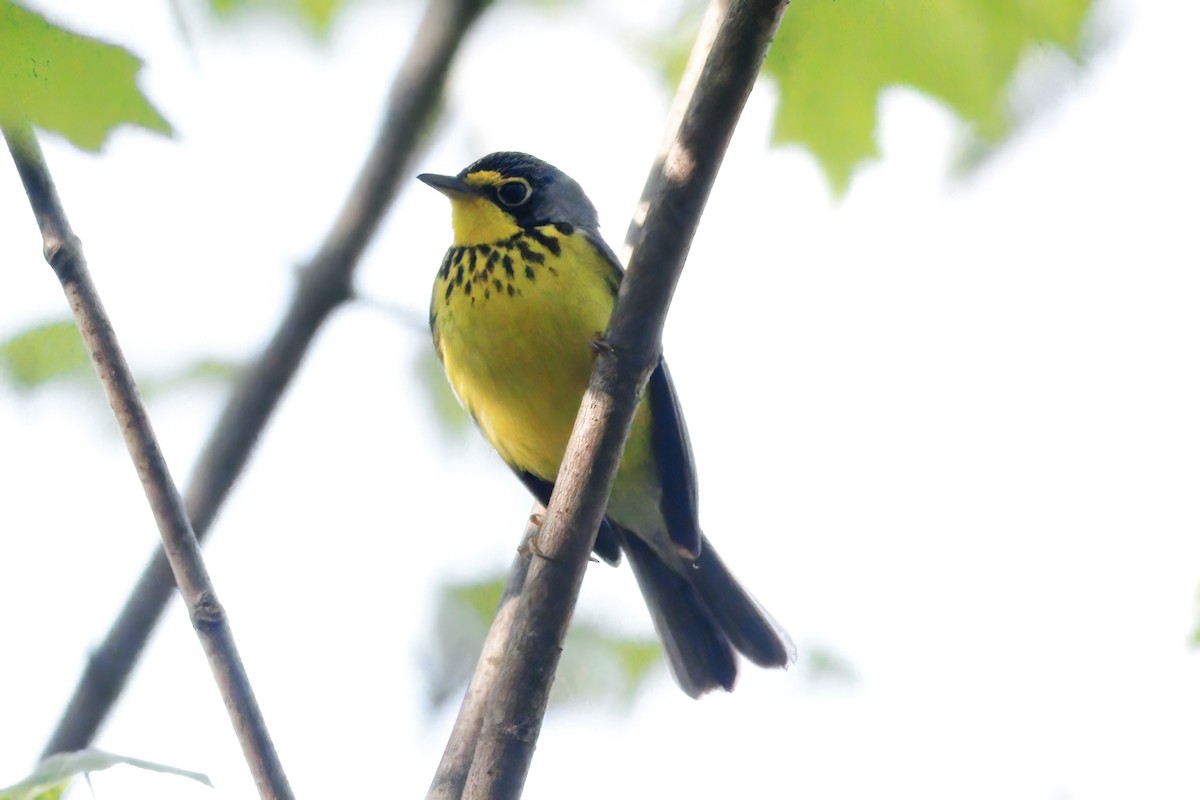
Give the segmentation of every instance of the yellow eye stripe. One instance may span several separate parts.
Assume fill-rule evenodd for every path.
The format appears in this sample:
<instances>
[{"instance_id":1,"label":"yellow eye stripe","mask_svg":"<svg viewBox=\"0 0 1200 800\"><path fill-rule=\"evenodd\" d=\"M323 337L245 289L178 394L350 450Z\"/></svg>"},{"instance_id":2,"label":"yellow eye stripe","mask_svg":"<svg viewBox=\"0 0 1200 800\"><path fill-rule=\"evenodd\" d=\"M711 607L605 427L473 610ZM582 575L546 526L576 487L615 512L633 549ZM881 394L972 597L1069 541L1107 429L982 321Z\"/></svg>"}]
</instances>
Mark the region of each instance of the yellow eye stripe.
<instances>
[{"instance_id":1,"label":"yellow eye stripe","mask_svg":"<svg viewBox=\"0 0 1200 800\"><path fill-rule=\"evenodd\" d=\"M470 185L481 188L486 186L497 185L503 180L503 176L499 172L488 170L486 171L480 171L468 174L463 180Z\"/></svg>"}]
</instances>

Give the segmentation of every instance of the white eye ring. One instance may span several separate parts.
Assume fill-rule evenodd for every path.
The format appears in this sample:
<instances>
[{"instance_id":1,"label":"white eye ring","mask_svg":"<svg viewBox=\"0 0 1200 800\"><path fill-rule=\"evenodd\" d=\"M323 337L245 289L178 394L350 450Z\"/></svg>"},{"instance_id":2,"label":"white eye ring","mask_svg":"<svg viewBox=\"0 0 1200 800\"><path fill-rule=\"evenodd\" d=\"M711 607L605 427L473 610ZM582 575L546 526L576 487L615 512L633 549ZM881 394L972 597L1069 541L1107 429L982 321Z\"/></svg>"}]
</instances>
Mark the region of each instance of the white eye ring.
<instances>
[{"instance_id":1,"label":"white eye ring","mask_svg":"<svg viewBox=\"0 0 1200 800\"><path fill-rule=\"evenodd\" d=\"M514 178L499 185L496 190L496 196L505 206L514 207L519 206L528 201L532 194L532 190L528 182L522 178Z\"/></svg>"}]
</instances>

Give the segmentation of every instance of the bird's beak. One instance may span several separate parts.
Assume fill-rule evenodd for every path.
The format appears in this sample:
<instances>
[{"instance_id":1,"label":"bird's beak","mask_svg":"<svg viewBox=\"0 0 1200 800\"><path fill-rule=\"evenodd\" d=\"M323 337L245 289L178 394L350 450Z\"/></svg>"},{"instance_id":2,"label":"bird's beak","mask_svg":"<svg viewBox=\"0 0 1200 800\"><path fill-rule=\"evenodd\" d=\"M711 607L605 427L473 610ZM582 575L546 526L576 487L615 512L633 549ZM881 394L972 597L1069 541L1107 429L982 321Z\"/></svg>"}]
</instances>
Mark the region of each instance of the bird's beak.
<instances>
[{"instance_id":1,"label":"bird's beak","mask_svg":"<svg viewBox=\"0 0 1200 800\"><path fill-rule=\"evenodd\" d=\"M456 176L450 176L426 173L416 176L419 180L451 198L457 194L478 194L478 189Z\"/></svg>"}]
</instances>

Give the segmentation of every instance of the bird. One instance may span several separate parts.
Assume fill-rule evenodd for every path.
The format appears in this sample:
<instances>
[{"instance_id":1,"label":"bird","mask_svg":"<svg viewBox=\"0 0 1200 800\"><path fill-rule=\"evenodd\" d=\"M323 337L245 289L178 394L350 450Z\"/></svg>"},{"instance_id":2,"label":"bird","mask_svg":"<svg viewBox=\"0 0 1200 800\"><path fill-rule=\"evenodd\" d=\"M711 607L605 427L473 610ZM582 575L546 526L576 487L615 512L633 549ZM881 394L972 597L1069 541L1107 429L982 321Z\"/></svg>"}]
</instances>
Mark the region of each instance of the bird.
<instances>
[{"instance_id":1,"label":"bird","mask_svg":"<svg viewBox=\"0 0 1200 800\"><path fill-rule=\"evenodd\" d=\"M488 442L538 501L547 505L625 271L601 236L597 211L578 183L556 167L523 152L495 152L481 158L454 175L422 174L417 178L450 199L453 241L436 272L428 317L435 349L454 392ZM666 361L659 359L636 410L631 430L594 548L595 556L615 566L627 555L676 684L694 699L714 689L732 690L738 674L737 652L760 667L788 667L796 652L786 633L734 577L699 528L697 481L688 433Z\"/></svg>"}]
</instances>

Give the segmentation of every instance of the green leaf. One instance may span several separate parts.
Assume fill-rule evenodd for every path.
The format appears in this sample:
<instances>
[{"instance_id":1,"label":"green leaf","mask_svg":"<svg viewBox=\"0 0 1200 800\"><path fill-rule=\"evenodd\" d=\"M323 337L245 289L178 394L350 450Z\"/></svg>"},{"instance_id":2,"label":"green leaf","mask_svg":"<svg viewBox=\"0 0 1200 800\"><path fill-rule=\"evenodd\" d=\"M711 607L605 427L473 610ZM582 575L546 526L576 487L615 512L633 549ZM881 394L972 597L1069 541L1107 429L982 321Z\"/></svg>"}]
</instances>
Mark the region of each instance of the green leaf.
<instances>
[{"instance_id":1,"label":"green leaf","mask_svg":"<svg viewBox=\"0 0 1200 800\"><path fill-rule=\"evenodd\" d=\"M0 790L5 793L0 794L0 800L9 800L10 796L14 800L60 800L71 782L69 778L58 783L49 785L41 785L23 791L19 785L12 788L18 791L10 795L7 790Z\"/></svg>"},{"instance_id":2,"label":"green leaf","mask_svg":"<svg viewBox=\"0 0 1200 800\"><path fill-rule=\"evenodd\" d=\"M553 685L551 698L554 703L599 702L615 707L626 707L634 700L653 667L662 661L661 647L654 637L633 637L616 633L588 619L576 619L572 624L565 642L557 676Z\"/></svg>"},{"instance_id":3,"label":"green leaf","mask_svg":"<svg viewBox=\"0 0 1200 800\"><path fill-rule=\"evenodd\" d=\"M446 377L440 361L431 347L423 347L418 350L414 367L418 383L426 388L432 405L432 411L443 432L454 438L460 438L471 427L469 417L458 401Z\"/></svg>"},{"instance_id":4,"label":"green leaf","mask_svg":"<svg viewBox=\"0 0 1200 800\"><path fill-rule=\"evenodd\" d=\"M0 341L0 376L18 390L27 391L43 388L54 383L95 388L90 360L74 323L69 319L44 323L20 333L5 341ZM167 393L202 386L227 386L241 370L241 365L216 358L201 358L165 374L140 376L138 381L140 393L147 399Z\"/></svg>"},{"instance_id":5,"label":"green leaf","mask_svg":"<svg viewBox=\"0 0 1200 800\"><path fill-rule=\"evenodd\" d=\"M244 16L249 12L263 11L295 19L303 23L312 36L321 37L327 35L336 16L346 5L346 0L208 0L212 12L219 18L232 19Z\"/></svg>"},{"instance_id":6,"label":"green leaf","mask_svg":"<svg viewBox=\"0 0 1200 800\"><path fill-rule=\"evenodd\" d=\"M69 320L62 320L42 324L22 332L5 341L0 342L0 374L15 387L22 390L32 390L52 381L69 379L76 380L90 376L92 372L89 358L75 324Z\"/></svg>"},{"instance_id":7,"label":"green leaf","mask_svg":"<svg viewBox=\"0 0 1200 800\"><path fill-rule=\"evenodd\" d=\"M1200 648L1200 595L1197 599L1196 609L1197 623L1191 635L1190 642L1192 646Z\"/></svg>"},{"instance_id":8,"label":"green leaf","mask_svg":"<svg viewBox=\"0 0 1200 800\"><path fill-rule=\"evenodd\" d=\"M450 602L463 606L475 620L485 626L490 623L500 602L507 576L499 575L476 582L453 584L446 587L447 598Z\"/></svg>"},{"instance_id":9,"label":"green leaf","mask_svg":"<svg viewBox=\"0 0 1200 800\"><path fill-rule=\"evenodd\" d=\"M854 683L859 679L852 665L844 658L831 650L818 646L809 646L806 650L802 675L805 680L810 683Z\"/></svg>"},{"instance_id":10,"label":"green leaf","mask_svg":"<svg viewBox=\"0 0 1200 800\"><path fill-rule=\"evenodd\" d=\"M773 135L777 144L803 143L814 152L836 192L843 192L856 165L878 155L875 140L879 92L890 86L911 86L945 103L984 141L996 141L1010 129L1006 91L1023 55L1033 47L1046 44L1077 55L1090 0L811 0L792 4L785 14L763 70L779 83L780 101Z\"/></svg>"},{"instance_id":11,"label":"green leaf","mask_svg":"<svg viewBox=\"0 0 1200 800\"><path fill-rule=\"evenodd\" d=\"M117 765L129 765L140 769L182 776L212 786L211 782L206 775L144 760L122 756L94 749L87 749L73 752L53 755L42 761L30 776L15 785L0 789L0 800L57 800L65 790L71 779L80 774L101 771Z\"/></svg>"},{"instance_id":12,"label":"green leaf","mask_svg":"<svg viewBox=\"0 0 1200 800\"><path fill-rule=\"evenodd\" d=\"M236 363L215 358L201 358L167 374L143 376L138 379L139 390L144 398L149 399L171 392L213 386L222 388L229 385L240 374L242 366Z\"/></svg>"},{"instance_id":13,"label":"green leaf","mask_svg":"<svg viewBox=\"0 0 1200 800\"><path fill-rule=\"evenodd\" d=\"M166 121L137 88L136 77L142 62L125 49L66 31L9 0L0 0L0 124L18 126L29 124L61 134L81 149L98 151L114 127L121 124L136 125L168 135L172 132Z\"/></svg>"},{"instance_id":14,"label":"green leaf","mask_svg":"<svg viewBox=\"0 0 1200 800\"><path fill-rule=\"evenodd\" d=\"M498 606L505 582L505 575L486 577L477 581L445 584L439 590L434 618L433 637L421 659L426 683L425 692L431 708L439 708L456 696L469 680L482 647L484 637Z\"/></svg>"},{"instance_id":15,"label":"green leaf","mask_svg":"<svg viewBox=\"0 0 1200 800\"><path fill-rule=\"evenodd\" d=\"M580 702L601 703L616 707L627 706L636 696L654 666L661 661L661 648L653 637L625 636L585 617L576 616L569 629L552 694L552 702L560 705ZM492 575L480 580L444 585L439 593L435 615L434 638L423 659L427 694L431 707L437 708L460 696L474 669L485 635L497 608L506 579L504 575Z\"/></svg>"}]
</instances>

